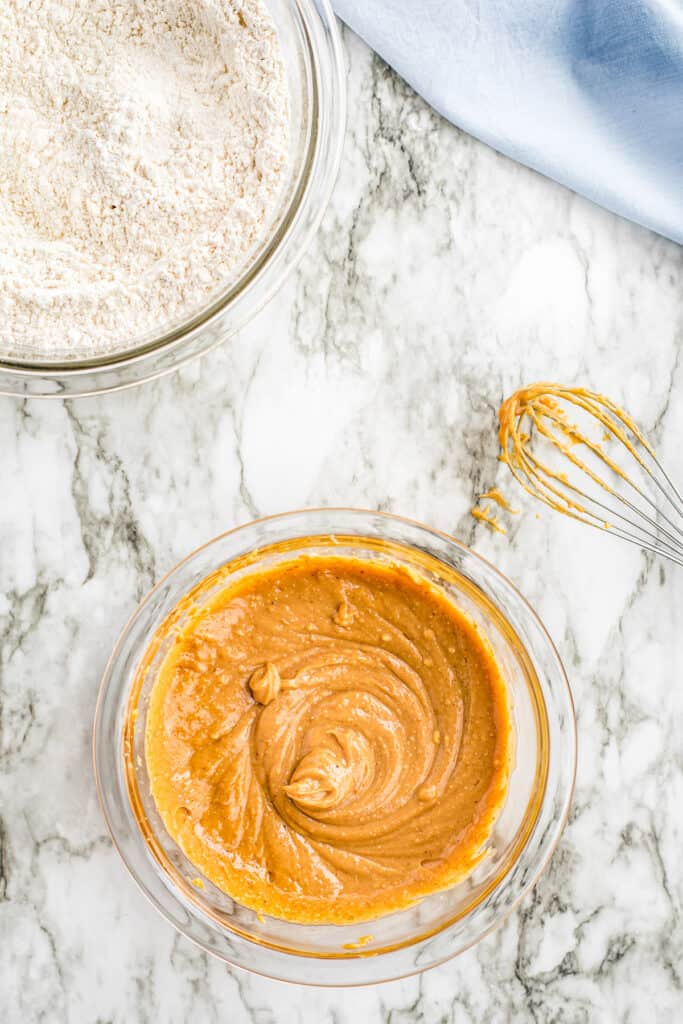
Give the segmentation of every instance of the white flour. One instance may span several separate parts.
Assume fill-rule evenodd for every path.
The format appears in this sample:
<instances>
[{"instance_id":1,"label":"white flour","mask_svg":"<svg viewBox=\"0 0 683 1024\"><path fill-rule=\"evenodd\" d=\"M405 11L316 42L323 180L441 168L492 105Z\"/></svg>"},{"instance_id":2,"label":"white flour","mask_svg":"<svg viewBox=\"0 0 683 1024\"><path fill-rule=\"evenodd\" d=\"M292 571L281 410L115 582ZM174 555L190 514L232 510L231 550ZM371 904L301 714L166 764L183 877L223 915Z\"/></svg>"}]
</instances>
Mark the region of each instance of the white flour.
<instances>
[{"instance_id":1,"label":"white flour","mask_svg":"<svg viewBox=\"0 0 683 1024\"><path fill-rule=\"evenodd\" d=\"M287 89L278 36L263 0L0 0L0 357L86 357L121 348L141 335L190 313L238 273L273 213L287 158L289 117Z\"/></svg>"}]
</instances>

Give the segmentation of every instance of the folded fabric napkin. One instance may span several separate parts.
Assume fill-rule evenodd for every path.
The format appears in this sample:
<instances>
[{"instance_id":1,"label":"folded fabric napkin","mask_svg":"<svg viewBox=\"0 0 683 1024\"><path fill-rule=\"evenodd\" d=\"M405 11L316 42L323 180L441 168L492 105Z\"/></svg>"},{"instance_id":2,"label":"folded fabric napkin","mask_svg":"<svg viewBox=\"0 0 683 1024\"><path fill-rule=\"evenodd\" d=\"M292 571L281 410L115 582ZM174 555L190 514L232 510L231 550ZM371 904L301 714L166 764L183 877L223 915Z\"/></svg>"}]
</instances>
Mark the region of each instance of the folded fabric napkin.
<instances>
[{"instance_id":1,"label":"folded fabric napkin","mask_svg":"<svg viewBox=\"0 0 683 1024\"><path fill-rule=\"evenodd\" d=\"M473 136L619 214L683 243L683 0L334 0L338 15L410 83L436 110Z\"/></svg>"}]
</instances>

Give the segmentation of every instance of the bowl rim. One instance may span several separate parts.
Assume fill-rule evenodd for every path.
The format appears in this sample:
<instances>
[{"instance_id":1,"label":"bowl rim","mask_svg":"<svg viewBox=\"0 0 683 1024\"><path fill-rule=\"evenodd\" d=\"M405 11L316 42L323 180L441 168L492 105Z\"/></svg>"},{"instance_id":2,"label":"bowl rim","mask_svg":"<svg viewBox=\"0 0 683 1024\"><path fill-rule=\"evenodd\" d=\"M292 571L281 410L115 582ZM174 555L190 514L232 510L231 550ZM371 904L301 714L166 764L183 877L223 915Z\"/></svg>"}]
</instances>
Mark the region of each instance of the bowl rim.
<instances>
[{"instance_id":1,"label":"bowl rim","mask_svg":"<svg viewBox=\"0 0 683 1024\"><path fill-rule=\"evenodd\" d=\"M148 901L169 924L201 949L233 967L273 980L310 987L362 987L413 976L443 964L473 947L505 923L545 872L564 832L570 813L576 782L578 746L575 704L565 668L554 643L538 614L512 581L489 560L450 534L412 518L388 512L356 507L334 506L317 506L300 508L258 517L219 533L195 548L167 570L136 606L122 628L103 671L97 698L92 731L92 750L93 768L98 800L110 838L128 874ZM533 870L509 904L490 924L455 950L438 956L427 964L375 979L322 981L295 980L251 965L246 966L211 948L179 925L149 891L130 865L115 832L108 810L98 763L98 737L104 704L113 676L112 671L124 641L132 625L155 595L178 570L207 549L232 535L270 523L294 520L299 516L334 515L356 515L360 520L371 517L417 529L434 536L474 558L503 582L533 621L554 660L566 703L568 735L567 762L571 758L569 778L560 814L553 824L552 836ZM334 962L341 963L372 959L378 963L398 951L390 948L377 953L367 953L361 949ZM279 957L311 964L316 962L315 956L280 950ZM450 922L408 945L413 949L438 934L444 934L454 925ZM261 944L239 933L234 933L237 940L257 948L264 948ZM322 536L311 532L300 539ZM523 852L531 836L530 832L519 855Z\"/></svg>"},{"instance_id":2,"label":"bowl rim","mask_svg":"<svg viewBox=\"0 0 683 1024\"><path fill-rule=\"evenodd\" d=\"M0 355L0 394L46 398L83 397L130 387L162 376L216 347L247 324L276 294L306 253L327 209L338 174L343 151L347 114L347 79L340 23L333 10L331 0L287 0L299 15L305 35L305 48L311 60L311 128L303 168L269 243L218 296L188 317L150 333L127 348L98 355L65 360L24 359ZM202 334L233 309L237 321L221 336L193 349ZM133 375L122 382L98 382L98 376L119 372ZM322 88L319 79L322 58L329 64L327 73L334 85ZM314 44L313 34L323 34L326 52L322 57L320 42ZM290 261L281 267L276 259L291 248ZM165 356L168 361L160 367L151 364ZM41 390L24 390L34 385ZM327 132L320 131L327 121Z\"/></svg>"}]
</instances>

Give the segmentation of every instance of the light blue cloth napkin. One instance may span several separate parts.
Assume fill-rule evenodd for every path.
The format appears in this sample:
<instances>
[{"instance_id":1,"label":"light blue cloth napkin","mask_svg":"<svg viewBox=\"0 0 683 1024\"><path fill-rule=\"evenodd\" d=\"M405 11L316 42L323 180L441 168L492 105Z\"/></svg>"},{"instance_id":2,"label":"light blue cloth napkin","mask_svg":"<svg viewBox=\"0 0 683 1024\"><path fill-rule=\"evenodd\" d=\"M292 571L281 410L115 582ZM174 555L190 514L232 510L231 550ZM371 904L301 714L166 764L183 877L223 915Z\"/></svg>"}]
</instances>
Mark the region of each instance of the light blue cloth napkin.
<instances>
[{"instance_id":1,"label":"light blue cloth napkin","mask_svg":"<svg viewBox=\"0 0 683 1024\"><path fill-rule=\"evenodd\" d=\"M683 243L683 0L334 0L338 15L358 33L438 111L455 124L505 154L549 176L607 208Z\"/></svg>"}]
</instances>

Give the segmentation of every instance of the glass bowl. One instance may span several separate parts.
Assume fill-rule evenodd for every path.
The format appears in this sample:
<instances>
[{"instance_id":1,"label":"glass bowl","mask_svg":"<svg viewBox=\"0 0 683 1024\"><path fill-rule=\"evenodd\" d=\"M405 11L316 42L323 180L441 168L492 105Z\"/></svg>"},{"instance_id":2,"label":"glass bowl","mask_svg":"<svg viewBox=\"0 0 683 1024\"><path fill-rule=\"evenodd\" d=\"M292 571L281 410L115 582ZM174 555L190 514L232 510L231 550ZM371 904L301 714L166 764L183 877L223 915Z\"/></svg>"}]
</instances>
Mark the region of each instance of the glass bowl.
<instances>
[{"instance_id":1,"label":"glass bowl","mask_svg":"<svg viewBox=\"0 0 683 1024\"><path fill-rule=\"evenodd\" d=\"M237 280L182 322L159 324L158 330L142 338L122 338L118 351L95 358L46 362L11 360L0 355L0 393L40 397L67 397L113 391L162 375L218 345L246 324L273 295L301 258L322 218L337 174L342 149L346 112L346 70L338 25L329 0L265 0L278 29L289 88L291 123L287 180L264 237Z\"/></svg>"},{"instance_id":2,"label":"glass bowl","mask_svg":"<svg viewBox=\"0 0 683 1024\"><path fill-rule=\"evenodd\" d=\"M447 535L399 517L367 511L326 509L294 512L257 521L219 536L183 560L155 586L126 625L104 673L94 723L94 762L98 793L112 838L133 878L158 910L182 933L222 960L273 978L317 985L371 984L412 974L446 961L483 937L507 916L544 871L565 824L573 789L576 759L575 719L569 686L557 652L537 616L511 583L486 561ZM481 861L465 880L412 906L359 925L301 925L265 916L238 905L201 876L166 832L151 797L144 754L145 712L156 669L171 640L160 628L180 600L217 572L217 588L242 575L303 555L347 555L406 566L446 592L482 629L492 646L509 689L512 709L514 754L507 796ZM156 635L157 646L143 671L137 672ZM216 590L203 589L202 602Z\"/></svg>"}]
</instances>

